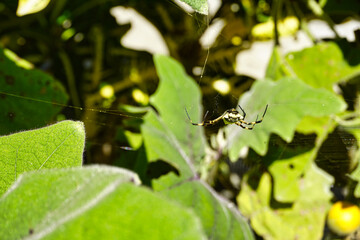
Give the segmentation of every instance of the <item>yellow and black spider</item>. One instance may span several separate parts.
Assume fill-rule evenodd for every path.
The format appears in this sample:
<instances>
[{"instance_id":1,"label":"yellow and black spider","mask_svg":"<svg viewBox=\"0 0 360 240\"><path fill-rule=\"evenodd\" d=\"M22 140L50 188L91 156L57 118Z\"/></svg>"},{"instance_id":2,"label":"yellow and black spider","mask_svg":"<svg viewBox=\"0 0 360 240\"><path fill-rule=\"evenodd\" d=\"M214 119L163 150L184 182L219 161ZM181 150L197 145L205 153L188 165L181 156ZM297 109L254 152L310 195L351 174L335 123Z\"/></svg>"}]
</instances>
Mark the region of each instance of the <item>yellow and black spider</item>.
<instances>
[{"instance_id":1,"label":"yellow and black spider","mask_svg":"<svg viewBox=\"0 0 360 240\"><path fill-rule=\"evenodd\" d=\"M255 121L251 122L246 122L245 120L246 114L245 112L240 105L238 105L241 110L243 114L243 115L238 111L234 108L225 111L222 115L217 118L213 120L204 121L200 123L193 123L185 107L185 110L187 115L192 125L201 126L207 126L216 124L218 121L223 120L225 124L232 124L234 123L239 126L243 128L248 130L252 130L256 124L261 123L266 113L268 106L267 104L264 112L260 120L258 120L258 115ZM208 114L208 110L203 118L205 119L207 114ZM242 125L247 125L250 127L244 126Z\"/></svg>"}]
</instances>

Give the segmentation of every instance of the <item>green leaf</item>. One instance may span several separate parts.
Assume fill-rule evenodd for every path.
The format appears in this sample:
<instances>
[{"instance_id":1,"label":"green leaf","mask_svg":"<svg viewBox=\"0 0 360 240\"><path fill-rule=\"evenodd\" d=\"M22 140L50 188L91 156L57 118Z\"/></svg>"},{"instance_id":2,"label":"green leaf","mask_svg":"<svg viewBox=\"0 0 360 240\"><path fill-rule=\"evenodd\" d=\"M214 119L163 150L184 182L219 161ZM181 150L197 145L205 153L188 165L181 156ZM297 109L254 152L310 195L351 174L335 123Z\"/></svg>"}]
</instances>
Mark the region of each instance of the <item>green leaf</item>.
<instances>
[{"instance_id":1,"label":"green leaf","mask_svg":"<svg viewBox=\"0 0 360 240\"><path fill-rule=\"evenodd\" d=\"M29 171L47 168L61 168L75 166L80 166L82 163L82 155L84 147L85 137L84 127L82 122L67 121L63 121L51 126L35 130L22 132L8 136L0 137L0 174L1 178L0 185L0 195L14 182L21 173Z\"/></svg>"},{"instance_id":2,"label":"green leaf","mask_svg":"<svg viewBox=\"0 0 360 240\"><path fill-rule=\"evenodd\" d=\"M344 58L342 51L335 43L330 42L328 43L321 43L309 48L303 49L302 51L289 53L283 59L280 55L277 48L275 48L266 72L266 76L274 79L278 79L282 76L288 76L297 77L307 84L316 88L324 88L332 91L334 82L335 83L348 80L356 75L360 74L360 65L354 67L350 66Z\"/></svg>"},{"instance_id":3,"label":"green leaf","mask_svg":"<svg viewBox=\"0 0 360 240\"><path fill-rule=\"evenodd\" d=\"M193 8L196 11L202 14L207 15L208 15L208 7L207 0L180 0L183 2L187 4Z\"/></svg>"},{"instance_id":4,"label":"green leaf","mask_svg":"<svg viewBox=\"0 0 360 240\"><path fill-rule=\"evenodd\" d=\"M254 236L245 218L239 214L234 205L222 199L214 192L214 196L212 192L208 190L211 188L201 181L188 181L169 189L162 191L163 194L188 207L193 209L195 213L199 216L201 220L208 239L222 239L227 240L254 239Z\"/></svg>"},{"instance_id":5,"label":"green leaf","mask_svg":"<svg viewBox=\"0 0 360 240\"><path fill-rule=\"evenodd\" d=\"M274 197L277 201L282 202L293 202L298 198L301 193L302 175L305 169L311 161L312 151L306 153L297 155L293 157L286 159L280 159L271 164L269 168L269 171L273 177L274 183Z\"/></svg>"},{"instance_id":6,"label":"green leaf","mask_svg":"<svg viewBox=\"0 0 360 240\"><path fill-rule=\"evenodd\" d=\"M140 181L137 175L127 170L112 167L98 166L81 168L44 170L24 174L0 200L0 239L18 239L151 239L205 239L201 224L193 212L146 189L129 183L129 181L139 185Z\"/></svg>"},{"instance_id":7,"label":"green leaf","mask_svg":"<svg viewBox=\"0 0 360 240\"><path fill-rule=\"evenodd\" d=\"M155 114L154 110L150 110L144 119L144 123L142 126L142 130L148 161L153 162L158 160L162 160L168 163L174 167L180 172L180 176L170 175L165 178L160 179L155 181L156 186L153 187L158 190L166 188L181 181L196 176L196 170L193 163L193 159L187 154L180 144L178 140L170 130L166 128L165 124L161 118Z\"/></svg>"},{"instance_id":8,"label":"green leaf","mask_svg":"<svg viewBox=\"0 0 360 240\"><path fill-rule=\"evenodd\" d=\"M264 80L255 82L251 90L244 94L239 103L247 113L246 118L247 122L256 120L256 114L262 115L266 104L268 104L268 109L266 114L262 123L256 125L252 131L245 130L235 125L230 125L225 128L228 137L229 145L229 155L231 160L235 161L238 157L242 148L248 146L254 149L258 154L263 155L267 152L269 138L271 133L275 133L288 142L292 140L296 127L303 117L307 116L320 117L338 113L345 110L346 106L345 102L338 96L324 89L315 89L294 78L284 78L276 82Z\"/></svg>"},{"instance_id":9,"label":"green leaf","mask_svg":"<svg viewBox=\"0 0 360 240\"><path fill-rule=\"evenodd\" d=\"M62 85L50 76L39 70L33 69L26 69L19 66L24 66L24 61L12 53L8 50L4 50L0 48L0 107L1 111L0 116L0 135L8 134L20 130L26 130L46 125L51 120L61 111L61 105L66 103L68 97ZM16 59L15 63L12 59Z\"/></svg>"},{"instance_id":10,"label":"green leaf","mask_svg":"<svg viewBox=\"0 0 360 240\"><path fill-rule=\"evenodd\" d=\"M142 129L147 155L149 161L156 161L160 159L168 163L178 169L181 175L180 177L171 176L167 176L168 180L162 179L162 184L166 187L175 183L174 181L178 181L196 176L196 165L200 163L205 153L206 142L203 128L191 125L186 115L185 108L187 108L190 114L195 117L200 117L201 111L200 98L201 100L200 90L193 80L188 76L182 66L177 62L169 57L157 55L154 59L156 67L160 80L159 86L155 94L151 96L150 101L160 115L160 117L153 111L149 111L145 117Z\"/></svg>"},{"instance_id":11,"label":"green leaf","mask_svg":"<svg viewBox=\"0 0 360 240\"><path fill-rule=\"evenodd\" d=\"M199 162L205 153L206 141L203 128L191 125L187 117L185 109L187 109L191 117L195 117L195 120L201 119L202 109L201 104L201 95L200 90L195 81L188 76L181 64L169 57L157 55L154 58L156 68L160 81L157 91L151 96L150 101L157 110L162 119L164 126L173 134L168 136L171 138L176 138L180 146L193 161L195 163Z\"/></svg>"},{"instance_id":12,"label":"green leaf","mask_svg":"<svg viewBox=\"0 0 360 240\"><path fill-rule=\"evenodd\" d=\"M49 4L50 0L19 0L18 6L16 14L20 17L26 15L38 12L42 10Z\"/></svg>"},{"instance_id":13,"label":"green leaf","mask_svg":"<svg viewBox=\"0 0 360 240\"><path fill-rule=\"evenodd\" d=\"M162 56L155 56L155 63L160 80L159 88L155 94L150 99L152 104L156 109L159 115L152 110L148 112L144 119L142 129L147 157L148 161L154 161L161 160L175 167L179 173L179 177L172 172L157 179L152 182L153 188L158 191L184 206L192 208L194 212L198 215L203 225L208 239L254 239L251 231L246 221L241 217L237 211L233 211L227 202L223 201L210 187L200 181L197 172L200 166L205 164L204 160L206 143L203 128L191 125L186 115L185 107L188 109L189 115L197 120L200 119L201 112L200 97L200 91L192 79L188 77L180 64L170 58Z\"/></svg>"},{"instance_id":14,"label":"green leaf","mask_svg":"<svg viewBox=\"0 0 360 240\"><path fill-rule=\"evenodd\" d=\"M237 199L240 210L245 216L250 218L252 226L257 233L267 239L276 239L280 240L297 239L301 240L314 239L321 239L323 232L327 210L330 206L330 202L331 196L330 189L333 179L314 164L310 164L301 180L299 197L289 207L279 206L272 209L271 198L271 176L267 173L263 174L259 182L257 189L255 191L249 184L249 176L245 176L240 193Z\"/></svg>"}]
</instances>

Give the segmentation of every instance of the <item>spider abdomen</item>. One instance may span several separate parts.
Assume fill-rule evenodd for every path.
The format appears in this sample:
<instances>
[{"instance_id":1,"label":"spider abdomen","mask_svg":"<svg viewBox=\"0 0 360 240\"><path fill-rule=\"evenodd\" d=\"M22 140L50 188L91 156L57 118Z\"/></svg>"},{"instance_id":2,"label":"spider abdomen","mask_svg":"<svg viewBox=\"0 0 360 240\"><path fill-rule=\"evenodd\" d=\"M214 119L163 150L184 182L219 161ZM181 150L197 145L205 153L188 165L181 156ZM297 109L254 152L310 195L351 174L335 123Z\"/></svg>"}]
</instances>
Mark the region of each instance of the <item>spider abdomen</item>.
<instances>
[{"instance_id":1,"label":"spider abdomen","mask_svg":"<svg viewBox=\"0 0 360 240\"><path fill-rule=\"evenodd\" d=\"M228 110L225 114L223 118L224 123L227 124L231 124L241 121L239 120L243 120L245 118L235 109L232 109Z\"/></svg>"}]
</instances>

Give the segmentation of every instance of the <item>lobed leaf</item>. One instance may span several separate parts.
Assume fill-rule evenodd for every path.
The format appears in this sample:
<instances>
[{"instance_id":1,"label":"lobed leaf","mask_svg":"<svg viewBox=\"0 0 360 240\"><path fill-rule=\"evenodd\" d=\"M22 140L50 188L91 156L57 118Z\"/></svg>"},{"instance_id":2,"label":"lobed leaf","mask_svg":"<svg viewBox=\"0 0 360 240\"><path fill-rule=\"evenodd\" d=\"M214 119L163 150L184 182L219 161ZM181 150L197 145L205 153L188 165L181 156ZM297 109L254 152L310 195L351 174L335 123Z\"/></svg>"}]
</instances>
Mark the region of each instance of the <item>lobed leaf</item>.
<instances>
[{"instance_id":1,"label":"lobed leaf","mask_svg":"<svg viewBox=\"0 0 360 240\"><path fill-rule=\"evenodd\" d=\"M311 156L314 152L312 151L301 154L292 157L284 159L279 159L273 162L269 167L269 171L273 178L273 191L274 197L277 201L282 202L293 202L298 198L301 193L302 176L306 168L311 162Z\"/></svg>"},{"instance_id":2,"label":"lobed leaf","mask_svg":"<svg viewBox=\"0 0 360 240\"><path fill-rule=\"evenodd\" d=\"M345 110L346 106L345 102L338 96L324 89L315 89L294 78L285 77L276 82L267 81L267 80L255 82L251 90L244 94L239 103L247 113L246 118L247 122L256 120L256 114L262 115L265 107L268 103L268 109L266 114L262 123L256 125L252 131L245 130L235 125L230 125L225 128L228 139L229 155L231 160L235 161L238 157L242 148L248 146L254 149L258 154L263 155L267 152L269 138L271 133L275 133L288 142L293 138L296 127L305 116L322 117L338 113Z\"/></svg>"},{"instance_id":3,"label":"lobed leaf","mask_svg":"<svg viewBox=\"0 0 360 240\"><path fill-rule=\"evenodd\" d=\"M251 224L255 231L265 239L276 239L281 240L296 239L300 240L315 239L320 239L322 235L327 211L330 206L330 200L332 196L330 189L334 179L318 168L315 164L311 163L305 171L304 175L300 177L301 181L299 185L300 189L300 194L298 198L288 206L279 206L273 209L273 204L271 200L271 195L272 187L270 174L266 173L262 175L257 188L253 189L250 184L251 175L247 175L243 182L241 191L237 198L240 211L251 220Z\"/></svg>"},{"instance_id":4,"label":"lobed leaf","mask_svg":"<svg viewBox=\"0 0 360 240\"><path fill-rule=\"evenodd\" d=\"M203 128L193 126L189 121L186 114L185 108L187 108L190 114L194 116L200 116L201 112L200 97L200 89L190 77L186 73L182 66L177 62L169 57L157 55L154 59L155 64L160 80L159 86L156 92L151 96L150 101L159 113L160 117L153 111L149 111L145 118L142 127L142 131L148 159L150 162L159 160L163 160L178 169L180 173L180 178L173 175L166 176L162 180L157 182L162 184L166 187L184 179L190 178L196 176L196 165L199 165L205 154L206 141Z\"/></svg>"},{"instance_id":5,"label":"lobed leaf","mask_svg":"<svg viewBox=\"0 0 360 240\"><path fill-rule=\"evenodd\" d=\"M82 162L82 156L85 140L85 130L82 122L67 121L63 121L51 126L35 130L22 132L6 136L0 137L0 191L0 195L5 192L8 187L16 180L21 173L36 170L48 168L60 168L76 166L81 166Z\"/></svg>"},{"instance_id":6,"label":"lobed leaf","mask_svg":"<svg viewBox=\"0 0 360 240\"><path fill-rule=\"evenodd\" d=\"M201 118L201 95L199 87L196 85L195 81L188 76L181 64L166 56L156 55L154 58L156 68L160 81L158 89L151 97L150 101L155 107L162 119L164 127L166 127L172 134L167 136L176 138L180 146L184 151L193 161L193 163L198 163L204 155L207 144L204 134L204 129L201 127L195 127L190 123L185 110L186 108L191 118L194 117L196 121Z\"/></svg>"}]
</instances>

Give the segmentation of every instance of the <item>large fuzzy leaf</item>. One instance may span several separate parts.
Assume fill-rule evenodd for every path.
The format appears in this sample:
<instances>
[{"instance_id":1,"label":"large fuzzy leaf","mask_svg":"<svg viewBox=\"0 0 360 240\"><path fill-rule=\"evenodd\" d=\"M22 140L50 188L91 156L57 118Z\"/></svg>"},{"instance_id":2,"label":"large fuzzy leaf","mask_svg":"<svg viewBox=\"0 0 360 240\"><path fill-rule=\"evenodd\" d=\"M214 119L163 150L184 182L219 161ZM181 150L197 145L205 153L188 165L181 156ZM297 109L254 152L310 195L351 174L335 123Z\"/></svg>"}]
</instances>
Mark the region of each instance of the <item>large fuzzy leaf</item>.
<instances>
[{"instance_id":1,"label":"large fuzzy leaf","mask_svg":"<svg viewBox=\"0 0 360 240\"><path fill-rule=\"evenodd\" d=\"M21 176L8 192L0 200L0 238L9 240L22 239L162 239L192 239L196 240L205 239L200 222L193 212L175 203L144 188L134 185L140 183L137 175L127 170L117 168L101 166L91 166L93 167L66 169L56 169L27 173Z\"/></svg>"},{"instance_id":2,"label":"large fuzzy leaf","mask_svg":"<svg viewBox=\"0 0 360 240\"><path fill-rule=\"evenodd\" d=\"M82 122L64 121L44 128L12 134L8 136L0 137L0 195L14 182L21 173L29 171L50 168L60 168L78 166L82 165L82 156L85 140L85 134L84 127Z\"/></svg>"},{"instance_id":3,"label":"large fuzzy leaf","mask_svg":"<svg viewBox=\"0 0 360 240\"><path fill-rule=\"evenodd\" d=\"M293 138L297 124L306 116L320 117L338 113L346 109L346 103L339 97L333 93L324 89L315 89L307 85L295 78L289 78L287 77L275 82L265 80L255 82L251 90L244 94L239 103L247 113L246 118L247 121L255 121L257 113L260 117L268 103L268 109L266 114L262 123L256 125L252 131L245 130L235 125L226 126L226 132L228 137L229 153L231 160L236 160L238 157L242 148L248 146L252 148L262 156L267 152L269 138L271 133L275 133L288 142Z\"/></svg>"}]
</instances>

